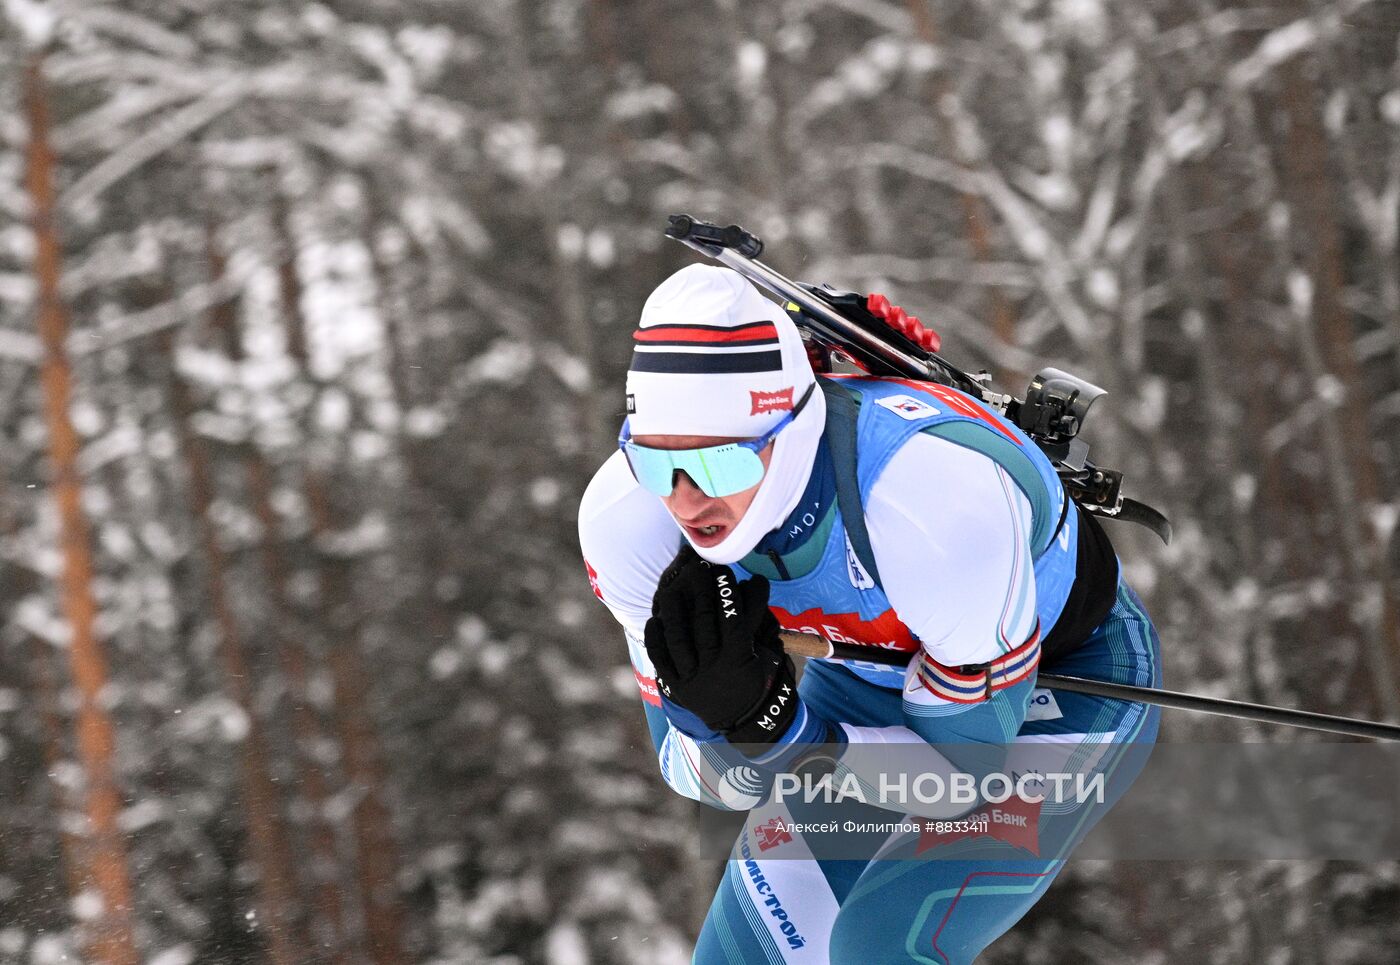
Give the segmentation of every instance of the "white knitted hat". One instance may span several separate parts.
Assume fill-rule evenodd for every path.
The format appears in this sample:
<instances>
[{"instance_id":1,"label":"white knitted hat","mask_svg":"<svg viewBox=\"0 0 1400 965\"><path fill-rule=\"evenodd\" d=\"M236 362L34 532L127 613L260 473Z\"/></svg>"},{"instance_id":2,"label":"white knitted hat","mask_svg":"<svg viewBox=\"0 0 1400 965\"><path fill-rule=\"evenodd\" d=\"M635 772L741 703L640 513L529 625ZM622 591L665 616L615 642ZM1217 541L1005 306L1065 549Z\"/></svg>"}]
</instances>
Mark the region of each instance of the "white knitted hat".
<instances>
[{"instance_id":1,"label":"white knitted hat","mask_svg":"<svg viewBox=\"0 0 1400 965\"><path fill-rule=\"evenodd\" d=\"M643 308L626 386L630 430L633 435L685 435L752 438L765 434L799 403L815 379L799 333L789 317L734 270L696 263L673 274L652 293ZM824 396L816 388L795 420L777 436L769 468L744 518L719 545L695 549L704 559L725 564L737 561L791 513L805 488L825 420Z\"/></svg>"}]
</instances>

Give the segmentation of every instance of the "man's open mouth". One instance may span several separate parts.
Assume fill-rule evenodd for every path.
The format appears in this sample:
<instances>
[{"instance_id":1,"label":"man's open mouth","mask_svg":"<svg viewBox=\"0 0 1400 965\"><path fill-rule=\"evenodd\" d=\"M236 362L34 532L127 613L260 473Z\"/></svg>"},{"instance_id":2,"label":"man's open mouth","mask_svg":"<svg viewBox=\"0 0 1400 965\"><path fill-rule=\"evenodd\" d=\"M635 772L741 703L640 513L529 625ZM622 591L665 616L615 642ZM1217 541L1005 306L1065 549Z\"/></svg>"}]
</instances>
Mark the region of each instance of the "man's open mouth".
<instances>
[{"instance_id":1,"label":"man's open mouth","mask_svg":"<svg viewBox=\"0 0 1400 965\"><path fill-rule=\"evenodd\" d=\"M701 545L714 545L721 541L727 533L728 527L724 524L711 524L700 526L696 526L688 524L683 524L687 533L694 542Z\"/></svg>"}]
</instances>

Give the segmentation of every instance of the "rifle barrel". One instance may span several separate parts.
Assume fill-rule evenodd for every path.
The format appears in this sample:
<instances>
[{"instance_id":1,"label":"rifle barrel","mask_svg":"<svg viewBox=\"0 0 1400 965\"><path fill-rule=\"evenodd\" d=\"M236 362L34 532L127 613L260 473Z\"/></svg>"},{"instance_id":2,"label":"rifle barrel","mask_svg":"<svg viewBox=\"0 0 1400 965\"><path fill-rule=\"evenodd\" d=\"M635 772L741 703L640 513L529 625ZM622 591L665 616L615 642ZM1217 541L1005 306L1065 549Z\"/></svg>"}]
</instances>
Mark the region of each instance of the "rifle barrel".
<instances>
[{"instance_id":1,"label":"rifle barrel","mask_svg":"<svg viewBox=\"0 0 1400 965\"><path fill-rule=\"evenodd\" d=\"M937 372L929 362L915 357L888 343L848 320L801 286L763 263L736 250L681 236L676 240L736 271L787 301L795 303L813 320L830 331L826 334L856 345L884 361L905 377L922 380L940 381Z\"/></svg>"}]
</instances>

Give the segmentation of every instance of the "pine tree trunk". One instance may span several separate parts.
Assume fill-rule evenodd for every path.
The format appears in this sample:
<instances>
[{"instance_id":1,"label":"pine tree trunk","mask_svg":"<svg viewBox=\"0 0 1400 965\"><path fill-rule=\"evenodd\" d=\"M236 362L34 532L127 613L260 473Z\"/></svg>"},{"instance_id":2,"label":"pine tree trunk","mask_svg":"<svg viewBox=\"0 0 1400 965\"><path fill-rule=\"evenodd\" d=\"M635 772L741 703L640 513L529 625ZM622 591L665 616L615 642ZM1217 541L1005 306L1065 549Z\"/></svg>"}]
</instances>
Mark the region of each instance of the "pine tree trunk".
<instances>
[{"instance_id":1,"label":"pine tree trunk","mask_svg":"<svg viewBox=\"0 0 1400 965\"><path fill-rule=\"evenodd\" d=\"M965 233L974 259L978 264L993 261L994 252L987 206L981 197L973 193L959 192L959 202L963 213ZM969 161L958 148L958 138L949 117L941 105L951 92L946 76L939 70L930 76L928 98L941 142L949 145L959 163L966 165ZM1004 346L1012 347L1016 345L1015 312L1004 291L999 286L989 286L986 293L988 313L993 333ZM934 47L941 47L941 35L930 0L906 0L906 6L914 22L916 33L923 42ZM998 365L994 374L997 382L1009 391L1017 391L1030 375Z\"/></svg>"},{"instance_id":2,"label":"pine tree trunk","mask_svg":"<svg viewBox=\"0 0 1400 965\"><path fill-rule=\"evenodd\" d=\"M440 501L433 498L431 471L428 460L430 441L411 437L401 420L395 439L399 457L411 480L410 493L398 502L404 532L414 534L414 545L404 548L414 558L401 561L406 580L413 588L413 595L406 602L423 616L425 638L446 644L453 636L452 610L434 592L439 575L449 571L444 548L446 526ZM374 240L380 226L387 222L386 208L375 184L368 185L368 219L367 242L378 295L377 306L385 326L386 360L393 397L401 419L413 406L412 387L408 379L409 356L402 318L411 315L407 294L398 297L391 264L386 263L377 250Z\"/></svg>"},{"instance_id":3,"label":"pine tree trunk","mask_svg":"<svg viewBox=\"0 0 1400 965\"><path fill-rule=\"evenodd\" d=\"M616 27L617 12L608 0L586 0L587 20L587 30L590 41L590 47L597 52L604 68L610 77L615 75L620 65L620 61L616 41L617 32Z\"/></svg>"},{"instance_id":4,"label":"pine tree trunk","mask_svg":"<svg viewBox=\"0 0 1400 965\"><path fill-rule=\"evenodd\" d=\"M1239 229L1244 236L1261 236L1266 243L1255 247L1221 244L1221 261L1226 277L1226 297L1236 332L1227 352L1231 358L1252 360L1250 376L1264 385L1247 393L1246 436L1259 444L1279 424L1280 406L1296 407L1297 401L1280 396L1276 387L1286 383L1286 373L1299 367L1299 360L1281 341L1260 337L1258 323L1250 324L1259 307L1250 298L1251 290L1285 288L1294 264L1288 238L1270 227L1269 205L1286 203L1287 184L1270 157L1268 136L1262 131L1250 92L1243 92L1230 103L1234 150L1226 162L1230 168L1238 167L1244 180L1253 186L1259 198ZM1259 481L1254 501L1254 529L1262 538L1260 560L1274 560L1274 568L1295 584L1317 577L1317 564L1336 551L1335 540L1316 523L1338 508L1337 492L1329 488L1326 480L1298 470L1287 449L1258 445ZM1320 644L1348 619L1343 597L1307 625L1326 627L1320 639L1304 638L1303 645ZM1309 691L1315 680L1309 675L1295 684L1306 701L1327 699L1320 690ZM1278 645L1296 653L1299 649L1297 636L1278 640ZM1268 619L1266 605L1260 632L1270 634L1276 618ZM1284 659L1284 665L1296 670L1298 662ZM1343 566L1347 565L1347 550L1343 550Z\"/></svg>"},{"instance_id":5,"label":"pine tree trunk","mask_svg":"<svg viewBox=\"0 0 1400 965\"><path fill-rule=\"evenodd\" d=\"M1208 237L1205 251L1223 282L1220 335L1212 349L1201 348L1200 355L1204 377L1227 389L1234 388L1227 431L1209 440L1214 453L1222 446L1239 451L1235 461L1255 485L1246 505L1236 505L1231 511L1233 537L1239 549L1240 571L1265 588L1272 580L1266 564L1270 540L1292 538L1289 505L1281 478L1280 456L1262 443L1278 410L1270 373L1280 372L1285 364L1279 347L1271 340L1258 338L1250 296L1252 280L1265 274L1266 266L1237 244L1235 236L1250 237L1263 230L1257 218L1247 214ZM1266 689L1258 673L1273 639L1272 623L1261 591L1257 603L1244 614L1248 688L1245 697L1260 702L1272 702L1276 697ZM1218 210L1236 172L1228 169L1240 161L1236 153L1222 148L1220 163L1202 167L1194 179L1205 210ZM1234 385L1226 364L1231 359L1255 358L1249 383ZM1293 486L1291 499L1317 499L1310 490ZM1227 491L1236 483L1233 477L1221 479Z\"/></svg>"},{"instance_id":6,"label":"pine tree trunk","mask_svg":"<svg viewBox=\"0 0 1400 965\"><path fill-rule=\"evenodd\" d=\"M1379 616L1360 629L1380 713L1400 720L1400 679L1396 672L1400 634L1395 589L1388 581L1388 568L1371 534L1361 526L1379 500L1379 477L1367 415L1367 388L1356 356L1350 312L1344 301L1344 258L1327 148L1315 89L1296 60L1281 67L1284 84L1283 99L1288 118L1286 150L1288 180L1299 232L1303 232L1304 268L1313 285L1309 317L1300 319L1300 347L1314 381L1331 374L1341 385L1341 404L1323 409L1322 438L1326 451L1344 571L1357 594L1368 581L1374 585L1380 604Z\"/></svg>"},{"instance_id":7,"label":"pine tree trunk","mask_svg":"<svg viewBox=\"0 0 1400 965\"><path fill-rule=\"evenodd\" d=\"M258 870L258 919L265 936L272 965L302 965L309 960L309 949L297 930L299 899L292 869L277 788L269 768L270 755L266 733L256 711L251 670L240 631L226 592L226 559L210 514L215 493L208 447L191 426L195 407L188 387L176 369L173 331L166 329L158 338L168 365L168 393L177 434L188 471L189 493L204 560L205 589L218 633L217 650L229 695L246 716L248 729L240 753L242 795L253 858Z\"/></svg>"},{"instance_id":8,"label":"pine tree trunk","mask_svg":"<svg viewBox=\"0 0 1400 965\"><path fill-rule=\"evenodd\" d=\"M578 415L577 436L583 440L582 451L588 453L603 452L611 443L611 426L604 394L599 391L595 329L589 315L586 282L580 258L566 256L559 243L562 211L577 210L577 205L567 205L556 179L537 186L528 193L529 207L525 213L534 220L548 253L550 283L564 336L563 340L571 357L582 365L587 382L579 396L575 410ZM529 5L513 0L510 13L512 27L505 41L506 63L519 80L513 85L515 105L521 116L537 129L548 134L550 119L541 100L536 78L540 71L528 45L532 30Z\"/></svg>"},{"instance_id":9,"label":"pine tree trunk","mask_svg":"<svg viewBox=\"0 0 1400 965\"><path fill-rule=\"evenodd\" d=\"M345 517L333 500L329 481L312 465L305 470L305 491L310 512L313 540L319 552L322 602L332 634L327 659L335 690L335 720L342 748L347 779L358 801L351 814L367 940L375 965L393 965L405 961L402 912L397 893L398 852L385 795L387 785L378 738L372 725L367 675L361 654L361 640L350 560L329 549L333 534L342 529ZM284 257L280 269L281 293L290 353L301 377L313 386L317 382L311 370L305 322L301 308L302 287L296 264L296 247L285 203L279 199L275 219Z\"/></svg>"},{"instance_id":10,"label":"pine tree trunk","mask_svg":"<svg viewBox=\"0 0 1400 965\"><path fill-rule=\"evenodd\" d=\"M85 954L94 965L136 965L139 959L133 928L134 909L125 845L116 821L122 806L115 773L115 729L101 695L108 679L104 650L96 635L96 603L92 588L93 567L88 528L81 501L81 481L77 465L79 441L69 415L72 377L65 344L69 329L68 311L60 295L61 259L54 185L55 158L49 143L49 120L41 56L35 54L27 64L25 74L25 109L29 125L26 178L35 238L34 269L39 298L38 325L43 348L41 375L49 448L62 542L61 609L71 634L69 657L79 699L75 722L76 746L85 777L86 835L81 879L101 898L101 911L88 925Z\"/></svg>"},{"instance_id":11,"label":"pine tree trunk","mask_svg":"<svg viewBox=\"0 0 1400 965\"><path fill-rule=\"evenodd\" d=\"M303 872L310 877L316 912L308 928L319 960L336 965L347 963L339 864L334 833L324 814L330 794L328 779L316 753L327 737L309 695L309 663L304 642L282 628L290 626L294 609L291 602L289 569L285 555L281 521L272 501L272 472L253 439L239 447L251 499L261 527L261 555L272 598L271 611L278 664L286 680L293 738L298 752L296 789L312 816L308 836L312 860ZM209 323L231 361L240 366L247 357L239 334L235 301L226 299L210 308ZM212 225L206 231L206 254L212 283L223 280L227 262L218 245Z\"/></svg>"}]
</instances>

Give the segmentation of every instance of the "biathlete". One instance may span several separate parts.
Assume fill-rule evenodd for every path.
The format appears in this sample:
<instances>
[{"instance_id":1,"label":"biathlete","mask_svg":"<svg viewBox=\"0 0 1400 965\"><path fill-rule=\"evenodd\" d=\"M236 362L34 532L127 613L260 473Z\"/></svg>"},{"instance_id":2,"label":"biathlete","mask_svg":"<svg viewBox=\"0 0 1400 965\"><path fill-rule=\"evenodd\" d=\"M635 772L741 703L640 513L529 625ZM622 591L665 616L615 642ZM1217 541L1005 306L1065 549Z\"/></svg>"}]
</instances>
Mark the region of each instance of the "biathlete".
<instances>
[{"instance_id":1,"label":"biathlete","mask_svg":"<svg viewBox=\"0 0 1400 965\"><path fill-rule=\"evenodd\" d=\"M678 793L720 808L746 810L764 798L765 777L799 765L808 748L822 746L838 759L879 744L919 744L954 769L1009 769L1018 752L1049 747L1103 781L1099 799L969 806L963 833L896 832L881 835L863 859L818 860L793 824L751 819L741 834L695 946L696 963L967 963L1014 924L1048 888L1072 848L1135 778L1157 734L1158 710L1143 704L1036 688L1036 670L1159 688L1159 641L1100 524L1067 496L1048 460L1016 426L954 389L906 380L816 376L798 330L786 313L732 270L695 264L672 275L649 296L636 329L619 450L597 471L579 507L580 539L591 583L623 629L664 781ZM800 681L778 638L785 629L910 655L907 668L859 661L809 659Z\"/></svg>"}]
</instances>

